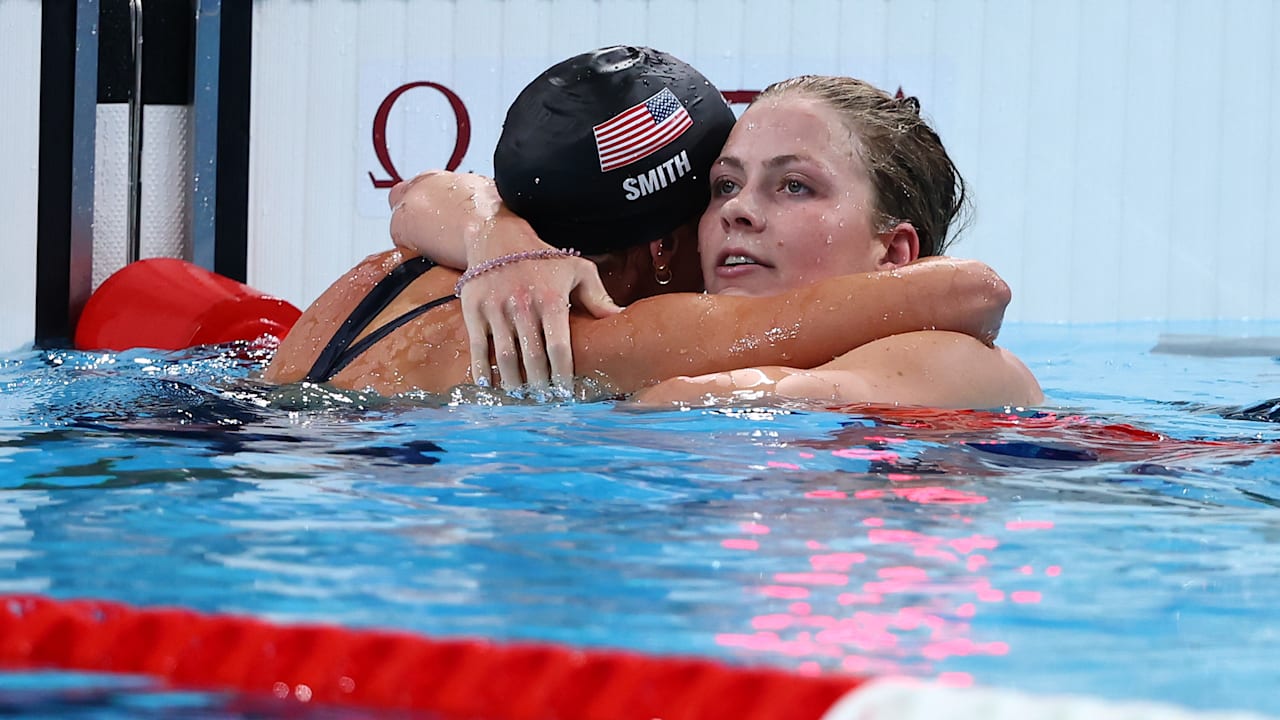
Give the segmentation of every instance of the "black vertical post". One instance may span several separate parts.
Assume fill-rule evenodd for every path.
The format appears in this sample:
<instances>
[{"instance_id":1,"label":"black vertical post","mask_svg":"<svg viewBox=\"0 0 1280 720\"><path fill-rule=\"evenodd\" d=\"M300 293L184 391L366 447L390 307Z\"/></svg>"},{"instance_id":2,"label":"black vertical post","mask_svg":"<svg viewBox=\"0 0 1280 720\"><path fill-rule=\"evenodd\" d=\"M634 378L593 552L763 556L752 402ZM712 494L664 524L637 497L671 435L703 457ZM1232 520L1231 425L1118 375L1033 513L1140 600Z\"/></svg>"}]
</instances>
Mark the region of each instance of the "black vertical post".
<instances>
[{"instance_id":1,"label":"black vertical post","mask_svg":"<svg viewBox=\"0 0 1280 720\"><path fill-rule=\"evenodd\" d=\"M252 3L229 0L221 3L221 32L219 65L217 163L217 189L215 221L215 272L243 282L247 281L247 249L249 181L249 131L252 23Z\"/></svg>"},{"instance_id":2,"label":"black vertical post","mask_svg":"<svg viewBox=\"0 0 1280 720\"><path fill-rule=\"evenodd\" d=\"M39 172L37 214L37 262L35 344L40 347L67 345L72 331L70 292L72 180L77 2L47 2L42 4Z\"/></svg>"}]
</instances>

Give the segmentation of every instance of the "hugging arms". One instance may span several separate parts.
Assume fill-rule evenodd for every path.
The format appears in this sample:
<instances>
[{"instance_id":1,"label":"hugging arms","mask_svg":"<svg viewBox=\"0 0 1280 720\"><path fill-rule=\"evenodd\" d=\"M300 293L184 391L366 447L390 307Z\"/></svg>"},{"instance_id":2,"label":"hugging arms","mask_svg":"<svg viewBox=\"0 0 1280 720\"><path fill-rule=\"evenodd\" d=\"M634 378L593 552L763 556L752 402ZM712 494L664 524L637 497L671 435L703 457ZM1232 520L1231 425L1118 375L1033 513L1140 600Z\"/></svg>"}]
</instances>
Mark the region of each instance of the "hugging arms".
<instances>
[{"instance_id":1,"label":"hugging arms","mask_svg":"<svg viewBox=\"0 0 1280 720\"><path fill-rule=\"evenodd\" d=\"M817 144L745 153L760 140L743 134L715 87L675 57L646 48L614 47L586 53L552 67L527 87L510 109L495 157L495 183L477 176L431 173L394 189L392 232L398 244L457 266L542 247L537 257L503 265L466 281L460 304L451 297L459 273L395 251L372 257L340 279L305 312L267 370L267 379L283 383L306 379L391 394L411 390L439 391L498 372L504 385L567 381L572 372L605 375L620 392L634 392L666 377L688 376L649 392L666 392L701 375L755 366L838 372L884 372L891 381L912 367L881 363L881 368L822 367L859 346L912 341L911 331L956 330L930 342L933 363L955 362L971 380L999 367L983 342L993 339L1008 300L1008 288L981 263L943 259L915 262L919 254L937 254L957 204L948 192L935 193L951 210L893 204L895 170L879 168L876 133L852 127L828 106L824 87L781 88L775 104L787 110L769 123L800 123ZM918 401L938 405L1005 404L1015 393L956 394L950 385ZM559 256L536 238L578 249L588 257ZM878 107L882 94L856 81L852 89ZM570 312L566 298L570 288L589 313ZM859 402L869 396L829 394L815 400ZM638 133L643 140L620 145L608 136ZM949 190L945 153L938 186ZM606 296L630 306L618 314Z\"/></svg>"}]
</instances>

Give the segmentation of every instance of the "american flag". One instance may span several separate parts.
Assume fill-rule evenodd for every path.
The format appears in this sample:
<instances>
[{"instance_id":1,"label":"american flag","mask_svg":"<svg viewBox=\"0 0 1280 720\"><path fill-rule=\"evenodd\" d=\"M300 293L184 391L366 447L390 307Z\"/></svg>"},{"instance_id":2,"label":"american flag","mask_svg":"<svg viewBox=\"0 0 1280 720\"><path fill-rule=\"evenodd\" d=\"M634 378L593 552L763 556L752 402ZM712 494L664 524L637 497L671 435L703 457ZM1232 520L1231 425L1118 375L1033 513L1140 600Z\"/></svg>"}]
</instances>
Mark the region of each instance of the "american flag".
<instances>
[{"instance_id":1,"label":"american flag","mask_svg":"<svg viewBox=\"0 0 1280 720\"><path fill-rule=\"evenodd\" d=\"M643 158L662 148L678 137L693 124L692 118L676 96L666 87L653 96L593 128L602 172L607 172Z\"/></svg>"}]
</instances>

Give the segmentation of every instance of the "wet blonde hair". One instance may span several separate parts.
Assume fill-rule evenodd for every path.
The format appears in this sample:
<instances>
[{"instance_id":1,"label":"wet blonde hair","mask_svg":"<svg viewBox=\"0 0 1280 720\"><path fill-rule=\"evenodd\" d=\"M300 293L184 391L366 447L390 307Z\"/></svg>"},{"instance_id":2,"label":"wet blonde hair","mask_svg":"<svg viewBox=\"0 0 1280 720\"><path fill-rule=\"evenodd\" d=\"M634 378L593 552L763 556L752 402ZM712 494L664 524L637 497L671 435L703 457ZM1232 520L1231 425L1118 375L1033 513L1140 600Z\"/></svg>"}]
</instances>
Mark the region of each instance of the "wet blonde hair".
<instances>
[{"instance_id":1,"label":"wet blonde hair","mask_svg":"<svg viewBox=\"0 0 1280 720\"><path fill-rule=\"evenodd\" d=\"M884 231L899 222L909 222L915 227L920 241L920 256L941 255L953 238L949 236L952 224L967 205L966 186L937 133L920 115L919 101L913 97L894 97L868 83L851 77L803 75L769 85L755 100L777 99L787 95L798 95L824 103L836 111L856 140L854 144L871 179L879 216L873 224Z\"/></svg>"}]
</instances>

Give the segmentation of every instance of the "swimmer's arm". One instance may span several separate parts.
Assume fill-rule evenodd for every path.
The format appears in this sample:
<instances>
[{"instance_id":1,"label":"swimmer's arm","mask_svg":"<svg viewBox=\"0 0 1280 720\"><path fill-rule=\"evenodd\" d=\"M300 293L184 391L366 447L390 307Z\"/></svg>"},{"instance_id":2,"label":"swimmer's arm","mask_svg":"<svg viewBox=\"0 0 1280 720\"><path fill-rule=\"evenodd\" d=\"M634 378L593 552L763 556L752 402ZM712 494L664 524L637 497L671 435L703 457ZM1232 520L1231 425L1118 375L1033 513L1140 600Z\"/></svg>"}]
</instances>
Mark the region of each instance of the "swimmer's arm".
<instances>
[{"instance_id":1,"label":"swimmer's arm","mask_svg":"<svg viewBox=\"0 0 1280 720\"><path fill-rule=\"evenodd\" d=\"M526 250L550 247L539 239L526 222L504 207L492 178L475 174L433 170L421 174L392 188L388 196L392 211L390 234L396 246L430 258L441 265L461 270L499 255Z\"/></svg>"},{"instance_id":2,"label":"swimmer's arm","mask_svg":"<svg viewBox=\"0 0 1280 720\"><path fill-rule=\"evenodd\" d=\"M1041 403L1044 397L1034 376L1015 356L1004 350L983 345L972 338L949 332L926 331L899 335L869 343L812 370L773 366L749 368L694 377L674 378L637 393L634 401L651 406L671 403L700 405L728 401L787 399L836 406L856 404L897 405L978 409L1010 406L1031 407Z\"/></svg>"},{"instance_id":3,"label":"swimmer's arm","mask_svg":"<svg viewBox=\"0 0 1280 720\"><path fill-rule=\"evenodd\" d=\"M636 302L622 314L600 320L575 319L573 344L580 366L603 372L620 391L629 392L671 377L697 375L755 366L817 367L861 345L896 334L925 330L947 330L966 334L988 344L993 341L1010 298L1008 287L987 265L974 260L936 259L888 271L831 278L773 297L751 297L675 294L658 296Z\"/></svg>"},{"instance_id":4,"label":"swimmer's arm","mask_svg":"<svg viewBox=\"0 0 1280 720\"><path fill-rule=\"evenodd\" d=\"M544 387L550 380L567 387L574 371L567 298L597 318L621 312L602 286L595 263L577 257L509 263L474 277L462 287L461 306L468 334L472 377L479 382L489 382L491 340L503 387L512 388L525 383ZM396 245L455 269L467 269L501 256L549 248L525 221L504 206L493 180L484 176L432 170L393 187L388 198L392 207L391 234Z\"/></svg>"}]
</instances>

